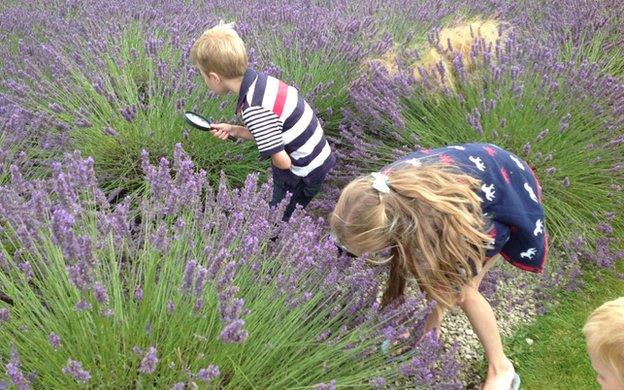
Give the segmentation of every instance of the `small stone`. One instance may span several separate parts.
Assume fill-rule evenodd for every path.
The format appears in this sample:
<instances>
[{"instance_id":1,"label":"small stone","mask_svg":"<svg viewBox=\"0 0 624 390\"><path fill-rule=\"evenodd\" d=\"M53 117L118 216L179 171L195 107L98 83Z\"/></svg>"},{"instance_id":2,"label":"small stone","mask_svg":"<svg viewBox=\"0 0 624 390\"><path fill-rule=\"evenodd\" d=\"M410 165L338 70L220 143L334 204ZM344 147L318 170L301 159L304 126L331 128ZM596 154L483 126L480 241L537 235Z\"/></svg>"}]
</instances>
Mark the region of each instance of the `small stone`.
<instances>
[{"instance_id":1,"label":"small stone","mask_svg":"<svg viewBox=\"0 0 624 390\"><path fill-rule=\"evenodd\" d=\"M525 342L526 341L528 345L532 345L534 344L534 340L530 338L525 338Z\"/></svg>"}]
</instances>

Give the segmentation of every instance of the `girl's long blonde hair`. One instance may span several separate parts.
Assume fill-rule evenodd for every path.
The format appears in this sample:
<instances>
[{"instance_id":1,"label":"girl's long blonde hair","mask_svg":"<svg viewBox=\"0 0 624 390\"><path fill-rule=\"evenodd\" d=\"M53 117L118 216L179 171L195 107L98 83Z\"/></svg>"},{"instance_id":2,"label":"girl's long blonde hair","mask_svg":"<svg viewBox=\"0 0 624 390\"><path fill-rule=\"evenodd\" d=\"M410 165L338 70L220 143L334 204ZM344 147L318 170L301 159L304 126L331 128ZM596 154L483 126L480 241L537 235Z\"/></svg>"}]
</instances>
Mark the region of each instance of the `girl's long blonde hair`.
<instances>
[{"instance_id":1,"label":"girl's long blonde hair","mask_svg":"<svg viewBox=\"0 0 624 390\"><path fill-rule=\"evenodd\" d=\"M407 278L413 276L422 290L431 298L448 307L453 306L461 296L462 287L467 284L472 275L471 260L478 273L484 260L486 249L492 240L485 232L486 228L477 191L481 185L480 181L451 167L440 165L414 166L405 164L387 173L390 192L382 193L372 187L373 177L369 175L356 178L344 188L330 218L330 223L333 233L342 245L355 255L372 254L390 248L393 255L390 260L390 275L383 299L384 305L403 295Z\"/></svg>"}]
</instances>

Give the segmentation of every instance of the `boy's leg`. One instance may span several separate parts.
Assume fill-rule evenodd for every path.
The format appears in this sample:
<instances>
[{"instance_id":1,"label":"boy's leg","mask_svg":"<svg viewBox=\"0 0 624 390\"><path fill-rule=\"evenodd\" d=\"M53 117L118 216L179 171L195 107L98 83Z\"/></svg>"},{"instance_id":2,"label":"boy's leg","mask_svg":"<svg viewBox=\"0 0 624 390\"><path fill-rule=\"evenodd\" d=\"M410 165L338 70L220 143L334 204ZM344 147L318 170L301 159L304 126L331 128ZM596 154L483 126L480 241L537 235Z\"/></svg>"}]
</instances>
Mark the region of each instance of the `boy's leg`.
<instances>
[{"instance_id":1,"label":"boy's leg","mask_svg":"<svg viewBox=\"0 0 624 390\"><path fill-rule=\"evenodd\" d=\"M303 193L303 184L301 181L297 186L288 188L288 192L292 193L289 203L286 208L282 220L284 221L288 221L294 211L297 204L301 204L304 208L309 202L309 200L306 204Z\"/></svg>"},{"instance_id":2,"label":"boy's leg","mask_svg":"<svg viewBox=\"0 0 624 390\"><path fill-rule=\"evenodd\" d=\"M278 178L274 176L273 179L273 189L272 198L269 203L269 207L275 207L285 198L287 190L285 184Z\"/></svg>"},{"instance_id":3,"label":"boy's leg","mask_svg":"<svg viewBox=\"0 0 624 390\"><path fill-rule=\"evenodd\" d=\"M288 191L285 183L284 183L278 178L274 176L273 179L273 191L272 198L269 203L269 207L276 207L285 197ZM274 232L274 235L269 239L273 242L278 239L278 234Z\"/></svg>"},{"instance_id":4,"label":"boy's leg","mask_svg":"<svg viewBox=\"0 0 624 390\"><path fill-rule=\"evenodd\" d=\"M309 204L314 197L319 191L322 184L322 182L307 185L300 181L297 186L291 189L287 190L292 193L291 199L284 213L283 220L288 222L297 205L300 205L304 208Z\"/></svg>"}]
</instances>

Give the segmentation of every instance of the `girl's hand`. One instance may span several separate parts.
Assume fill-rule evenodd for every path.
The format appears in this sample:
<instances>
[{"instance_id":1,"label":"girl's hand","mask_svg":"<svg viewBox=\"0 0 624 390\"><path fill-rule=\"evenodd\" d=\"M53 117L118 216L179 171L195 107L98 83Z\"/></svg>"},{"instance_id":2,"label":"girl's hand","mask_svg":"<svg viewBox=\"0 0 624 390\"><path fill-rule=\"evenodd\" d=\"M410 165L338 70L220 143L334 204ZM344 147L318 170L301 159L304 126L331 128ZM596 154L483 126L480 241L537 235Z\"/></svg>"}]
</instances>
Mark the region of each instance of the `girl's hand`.
<instances>
[{"instance_id":1,"label":"girl's hand","mask_svg":"<svg viewBox=\"0 0 624 390\"><path fill-rule=\"evenodd\" d=\"M435 317L430 316L427 320L424 327L423 334L421 337L420 342L429 332L434 332L434 334L439 340L440 336L440 321Z\"/></svg>"},{"instance_id":2,"label":"girl's hand","mask_svg":"<svg viewBox=\"0 0 624 390\"><path fill-rule=\"evenodd\" d=\"M216 123L211 125L212 129L210 132L217 138L223 140L227 140L230 135L235 137L235 130L233 125L226 123Z\"/></svg>"},{"instance_id":3,"label":"girl's hand","mask_svg":"<svg viewBox=\"0 0 624 390\"><path fill-rule=\"evenodd\" d=\"M443 307L438 303L433 310L428 316L426 320L423 332L420 341L430 332L433 331L436 338L440 339L440 326L444 317L446 313L447 309Z\"/></svg>"},{"instance_id":4,"label":"girl's hand","mask_svg":"<svg viewBox=\"0 0 624 390\"><path fill-rule=\"evenodd\" d=\"M394 348L401 343L401 340L407 340L411 335L410 331L405 331L403 334L399 335L399 339L392 341L388 339L384 340L380 346L382 353L387 356L397 356L403 354L410 349L407 346L397 349ZM390 353L390 349L394 349L391 355Z\"/></svg>"},{"instance_id":5,"label":"girl's hand","mask_svg":"<svg viewBox=\"0 0 624 390\"><path fill-rule=\"evenodd\" d=\"M418 342L418 343L422 343L427 336L433 332L433 336L434 335L436 339L440 339L440 328L438 327L435 328L427 330L425 329L422 334Z\"/></svg>"}]
</instances>

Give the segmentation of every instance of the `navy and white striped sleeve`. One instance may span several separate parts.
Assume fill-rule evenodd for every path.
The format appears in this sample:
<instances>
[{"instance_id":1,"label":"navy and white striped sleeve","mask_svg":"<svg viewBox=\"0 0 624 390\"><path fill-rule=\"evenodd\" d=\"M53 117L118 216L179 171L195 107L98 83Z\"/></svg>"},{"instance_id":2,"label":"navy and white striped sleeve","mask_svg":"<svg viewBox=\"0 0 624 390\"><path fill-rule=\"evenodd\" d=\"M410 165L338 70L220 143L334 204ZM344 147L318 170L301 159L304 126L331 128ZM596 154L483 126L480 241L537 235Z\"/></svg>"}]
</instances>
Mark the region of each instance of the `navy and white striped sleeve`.
<instances>
[{"instance_id":1,"label":"navy and white striped sleeve","mask_svg":"<svg viewBox=\"0 0 624 390\"><path fill-rule=\"evenodd\" d=\"M250 106L242 112L243 121L253 136L257 144L261 156L267 157L284 150L284 141L282 136L283 124L274 112L261 106Z\"/></svg>"}]
</instances>

